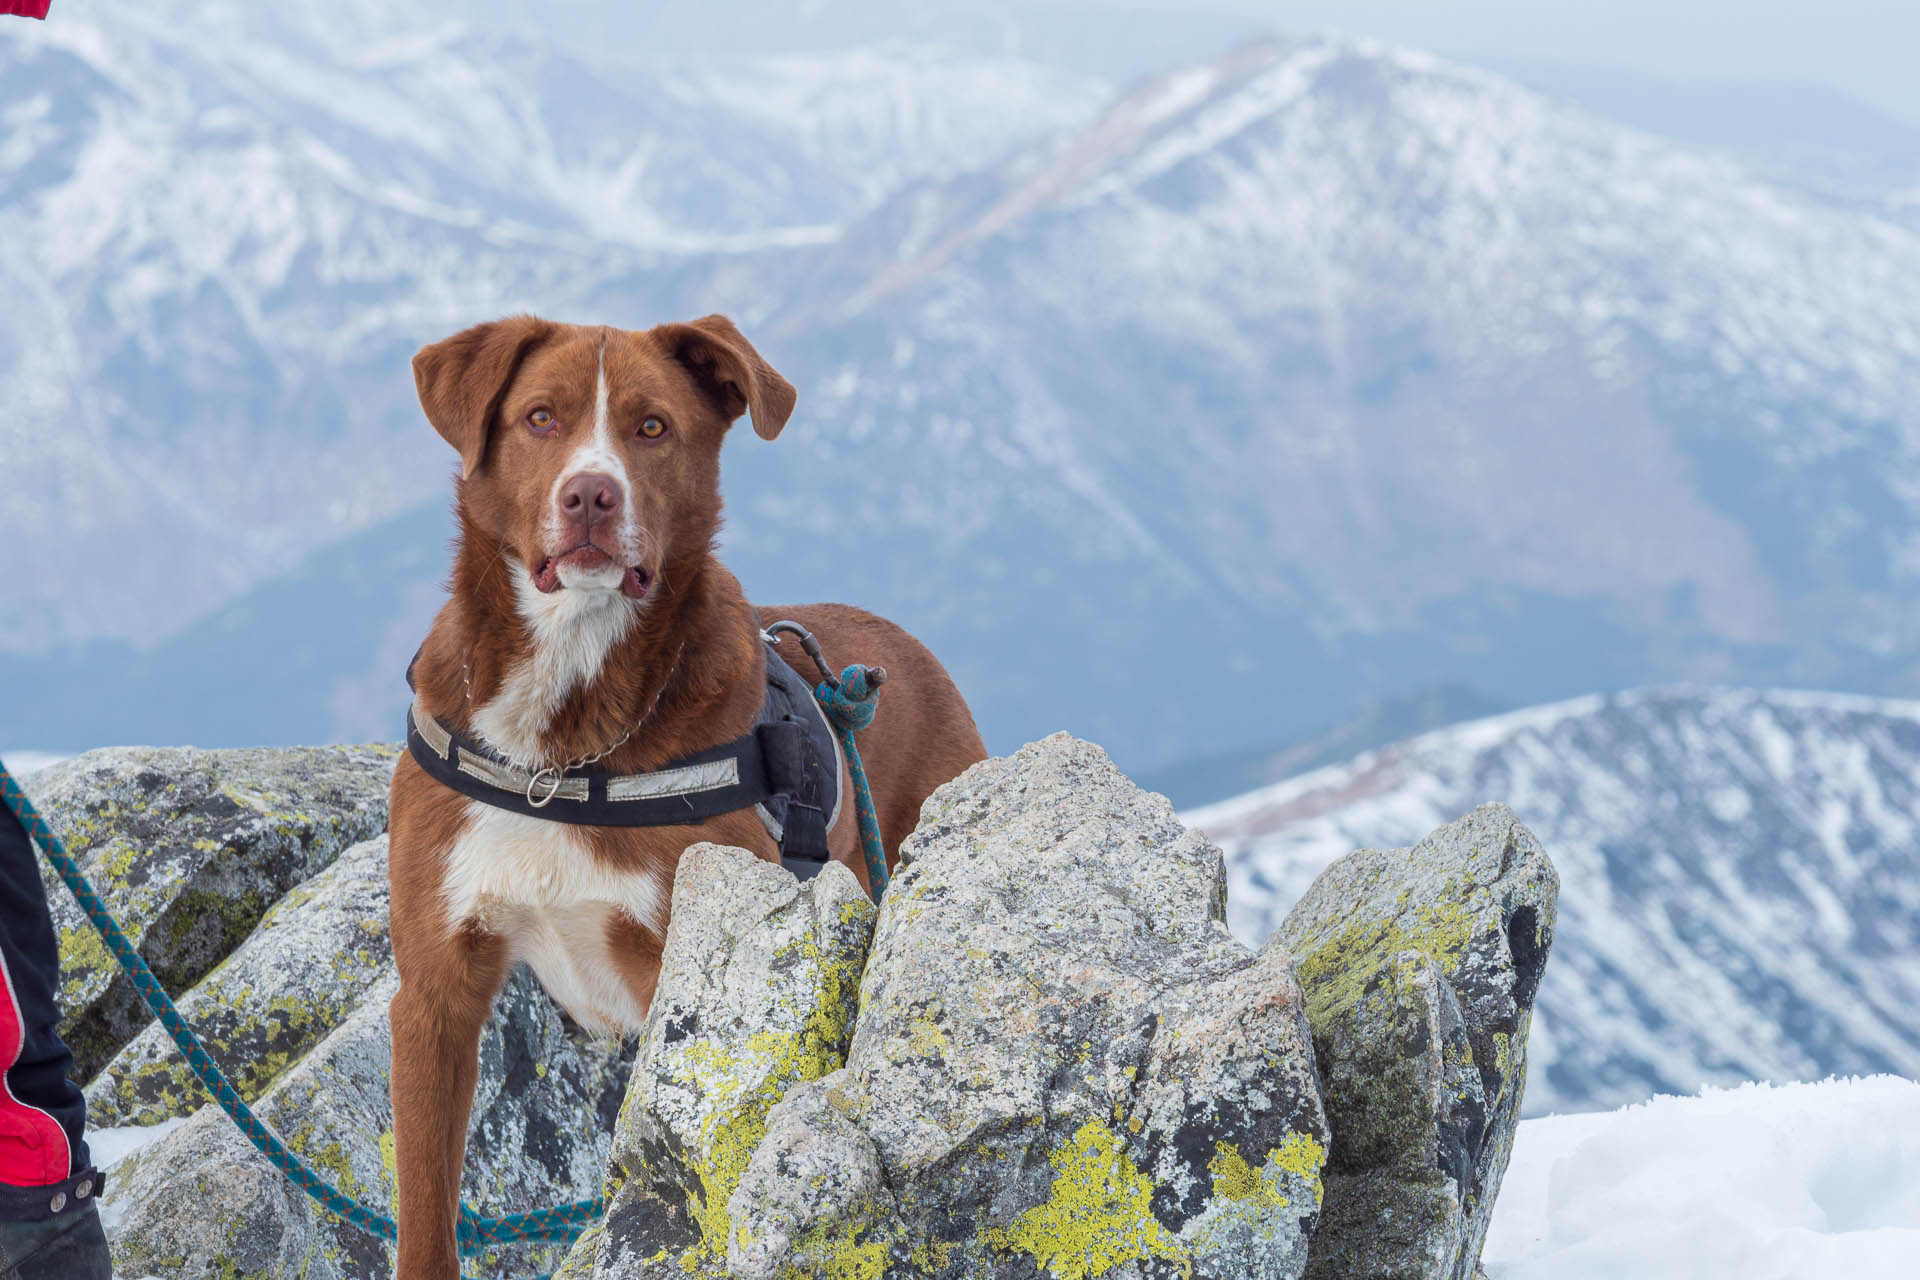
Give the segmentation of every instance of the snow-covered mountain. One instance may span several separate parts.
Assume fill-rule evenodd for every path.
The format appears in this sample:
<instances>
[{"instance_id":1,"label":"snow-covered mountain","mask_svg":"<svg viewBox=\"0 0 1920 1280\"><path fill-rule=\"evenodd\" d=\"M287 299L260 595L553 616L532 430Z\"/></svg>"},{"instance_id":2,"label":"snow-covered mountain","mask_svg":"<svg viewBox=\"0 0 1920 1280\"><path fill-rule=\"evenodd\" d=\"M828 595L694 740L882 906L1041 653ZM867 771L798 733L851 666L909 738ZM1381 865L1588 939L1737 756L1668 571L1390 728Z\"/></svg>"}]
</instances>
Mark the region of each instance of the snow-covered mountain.
<instances>
[{"instance_id":1,"label":"snow-covered mountain","mask_svg":"<svg viewBox=\"0 0 1920 1280\"><path fill-rule=\"evenodd\" d=\"M1673 688L1563 701L1440 730L1184 815L1228 851L1230 924L1244 940L1264 939L1322 867L1351 849L1404 847L1484 800L1508 802L1539 836L1562 876L1559 923L1533 1029L1527 1099L1530 1112L1590 1109L1753 1079L1783 1081L1880 1071L1920 1077L1920 703L1798 692Z\"/></svg>"},{"instance_id":2,"label":"snow-covered mountain","mask_svg":"<svg viewBox=\"0 0 1920 1280\"><path fill-rule=\"evenodd\" d=\"M997 747L1065 726L1105 742L1131 767L1284 740L1379 696L1457 682L1508 704L1679 678L1917 692L1920 481L1920 231L1757 180L1730 162L1608 124L1492 75L1337 37L1264 42L1136 86L1095 112L1096 84L1015 60L873 49L647 75L331 7L203 2L188 27L120 5L0 46L10 125L0 164L0 211L28 231L0 248L5 307L0 395L28 410L0 422L0 539L17 550L0 636L30 693L12 738L56 748L127 739L117 720L74 717L76 670L96 689L129 688L157 642L180 656L175 740L232 741L214 704L246 709L251 740L310 740L397 715L402 690L362 697L377 657L423 624L437 571L394 578L396 543L438 557L447 459L412 407L405 358L417 342L514 307L634 323L725 309L802 390L799 416L775 447L744 439L729 455L727 554L759 599L851 598L902 618L951 662ZM218 641L260 656L314 649L299 698L193 663ZM303 557L309 590L352 584L320 643L242 589L283 593ZM366 715L281 711L348 702Z\"/></svg>"},{"instance_id":3,"label":"snow-covered mountain","mask_svg":"<svg viewBox=\"0 0 1920 1280\"><path fill-rule=\"evenodd\" d=\"M596 63L389 5L104 0L0 37L0 299L0 468L0 535L14 568L0 616L0 648L24 652L91 637L153 641L337 539L440 496L446 471L438 442L421 429L406 360L419 345L473 321L523 307L581 316L611 273L642 281L608 317L641 324L681 313L673 264L697 254L709 271L742 251L822 241L902 183L961 171L1095 110L1106 88L1012 58L953 60L927 49L870 49L838 57L760 57L697 70L645 66L642 50Z\"/></svg>"}]
</instances>

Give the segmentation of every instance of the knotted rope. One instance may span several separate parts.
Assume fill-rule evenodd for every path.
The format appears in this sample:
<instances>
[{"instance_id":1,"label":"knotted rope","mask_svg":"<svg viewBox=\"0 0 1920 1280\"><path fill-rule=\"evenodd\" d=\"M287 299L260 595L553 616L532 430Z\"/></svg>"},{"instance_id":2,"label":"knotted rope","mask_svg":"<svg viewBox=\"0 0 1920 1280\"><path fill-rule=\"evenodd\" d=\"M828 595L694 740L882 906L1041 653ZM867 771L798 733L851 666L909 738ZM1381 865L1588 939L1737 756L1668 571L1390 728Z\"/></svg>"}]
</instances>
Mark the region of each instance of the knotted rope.
<instances>
[{"instance_id":1,"label":"knotted rope","mask_svg":"<svg viewBox=\"0 0 1920 1280\"><path fill-rule=\"evenodd\" d=\"M858 822L874 902L881 900L889 881L884 849L865 769L852 735L870 725L876 712L879 688L886 678L885 669L855 664L846 667L836 681L828 679L815 686L814 692L841 742L853 784Z\"/></svg>"}]
</instances>

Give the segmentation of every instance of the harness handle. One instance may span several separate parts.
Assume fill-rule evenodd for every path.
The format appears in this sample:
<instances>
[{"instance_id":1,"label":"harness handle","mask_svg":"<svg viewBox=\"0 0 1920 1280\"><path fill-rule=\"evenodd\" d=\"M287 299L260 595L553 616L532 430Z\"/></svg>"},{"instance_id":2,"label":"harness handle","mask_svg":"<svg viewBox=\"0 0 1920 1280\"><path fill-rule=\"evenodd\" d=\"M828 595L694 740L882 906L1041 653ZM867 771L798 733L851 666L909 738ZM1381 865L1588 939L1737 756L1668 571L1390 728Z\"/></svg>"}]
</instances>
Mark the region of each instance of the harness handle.
<instances>
[{"instance_id":1,"label":"harness handle","mask_svg":"<svg viewBox=\"0 0 1920 1280\"><path fill-rule=\"evenodd\" d=\"M825 683L832 689L840 689L841 677L836 674L825 658L822 648L812 633L798 623L788 620L781 620L768 625L761 633L764 641L777 648L779 632L786 632L794 635L804 651L820 672ZM863 667L869 688L876 689L887 681L887 673L883 667Z\"/></svg>"},{"instance_id":2,"label":"harness handle","mask_svg":"<svg viewBox=\"0 0 1920 1280\"><path fill-rule=\"evenodd\" d=\"M854 740L855 732L868 726L876 713L879 688L888 680L884 667L853 664L837 675L827 661L817 640L806 628L788 619L770 624L761 631L763 641L777 649L779 632L793 633L821 673L822 681L813 691L842 746L853 785L857 820L873 899L878 903L890 882L882 837L863 761Z\"/></svg>"}]
</instances>

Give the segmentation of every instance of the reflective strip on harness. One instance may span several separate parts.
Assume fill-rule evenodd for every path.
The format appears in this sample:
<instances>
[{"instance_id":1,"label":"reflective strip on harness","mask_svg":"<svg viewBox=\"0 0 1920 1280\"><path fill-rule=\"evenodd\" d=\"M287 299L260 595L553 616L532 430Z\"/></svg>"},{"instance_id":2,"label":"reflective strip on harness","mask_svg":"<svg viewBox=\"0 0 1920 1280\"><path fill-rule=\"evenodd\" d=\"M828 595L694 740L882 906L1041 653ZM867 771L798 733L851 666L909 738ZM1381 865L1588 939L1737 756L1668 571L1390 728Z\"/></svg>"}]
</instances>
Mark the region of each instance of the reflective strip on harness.
<instances>
[{"instance_id":1,"label":"reflective strip on harness","mask_svg":"<svg viewBox=\"0 0 1920 1280\"><path fill-rule=\"evenodd\" d=\"M703 764L682 766L642 774L617 777L608 780L606 788L608 800L616 802L692 794L737 785L740 779L738 758L729 757Z\"/></svg>"}]
</instances>

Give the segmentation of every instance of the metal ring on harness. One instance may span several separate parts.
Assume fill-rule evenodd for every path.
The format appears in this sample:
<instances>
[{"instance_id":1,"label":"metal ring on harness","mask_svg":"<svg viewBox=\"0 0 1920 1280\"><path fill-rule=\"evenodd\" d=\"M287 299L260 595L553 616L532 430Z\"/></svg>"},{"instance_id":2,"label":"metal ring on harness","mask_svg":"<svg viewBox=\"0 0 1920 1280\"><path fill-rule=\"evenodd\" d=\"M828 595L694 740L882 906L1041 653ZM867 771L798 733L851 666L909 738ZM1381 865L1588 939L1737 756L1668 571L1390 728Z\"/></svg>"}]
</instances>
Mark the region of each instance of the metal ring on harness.
<instances>
[{"instance_id":1,"label":"metal ring on harness","mask_svg":"<svg viewBox=\"0 0 1920 1280\"><path fill-rule=\"evenodd\" d=\"M527 804L535 808L543 808L555 798L564 783L564 779L560 771L551 766L547 766L534 773L529 780L526 795ZM543 776L550 777L550 788L543 797L536 799L533 792Z\"/></svg>"}]
</instances>

